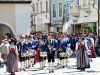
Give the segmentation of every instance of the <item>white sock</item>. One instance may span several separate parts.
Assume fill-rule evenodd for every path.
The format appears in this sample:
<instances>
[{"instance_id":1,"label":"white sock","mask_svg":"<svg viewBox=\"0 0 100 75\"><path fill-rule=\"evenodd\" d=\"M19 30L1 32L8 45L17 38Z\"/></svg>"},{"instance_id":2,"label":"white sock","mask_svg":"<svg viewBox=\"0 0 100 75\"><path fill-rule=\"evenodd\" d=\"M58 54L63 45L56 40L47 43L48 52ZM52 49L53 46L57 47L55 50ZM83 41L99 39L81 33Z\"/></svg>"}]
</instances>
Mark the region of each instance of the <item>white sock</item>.
<instances>
[{"instance_id":1,"label":"white sock","mask_svg":"<svg viewBox=\"0 0 100 75\"><path fill-rule=\"evenodd\" d=\"M54 62L52 62L52 70L54 70Z\"/></svg>"},{"instance_id":2,"label":"white sock","mask_svg":"<svg viewBox=\"0 0 100 75\"><path fill-rule=\"evenodd\" d=\"M49 63L49 69L51 72L51 63Z\"/></svg>"}]
</instances>

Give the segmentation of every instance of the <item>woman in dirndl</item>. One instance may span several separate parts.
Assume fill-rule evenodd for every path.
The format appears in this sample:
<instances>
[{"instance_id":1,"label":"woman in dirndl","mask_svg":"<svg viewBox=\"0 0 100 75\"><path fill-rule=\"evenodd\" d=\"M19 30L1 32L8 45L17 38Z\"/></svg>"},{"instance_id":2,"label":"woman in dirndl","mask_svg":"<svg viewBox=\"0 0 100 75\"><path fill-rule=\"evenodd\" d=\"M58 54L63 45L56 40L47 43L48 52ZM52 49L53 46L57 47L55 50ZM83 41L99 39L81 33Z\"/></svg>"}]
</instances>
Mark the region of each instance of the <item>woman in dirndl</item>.
<instances>
[{"instance_id":1,"label":"woman in dirndl","mask_svg":"<svg viewBox=\"0 0 100 75\"><path fill-rule=\"evenodd\" d=\"M86 49L84 44L83 39L82 37L79 37L79 41L76 43L76 49L77 63L77 69L82 70L80 71L85 71L86 68L89 68L90 64L89 61L89 57L88 57Z\"/></svg>"},{"instance_id":2,"label":"woman in dirndl","mask_svg":"<svg viewBox=\"0 0 100 75\"><path fill-rule=\"evenodd\" d=\"M9 51L9 55L8 53L6 64L7 68L7 72L11 73L11 75L15 75L15 72L19 71L18 70L18 54L15 40L11 39L10 44Z\"/></svg>"}]
</instances>

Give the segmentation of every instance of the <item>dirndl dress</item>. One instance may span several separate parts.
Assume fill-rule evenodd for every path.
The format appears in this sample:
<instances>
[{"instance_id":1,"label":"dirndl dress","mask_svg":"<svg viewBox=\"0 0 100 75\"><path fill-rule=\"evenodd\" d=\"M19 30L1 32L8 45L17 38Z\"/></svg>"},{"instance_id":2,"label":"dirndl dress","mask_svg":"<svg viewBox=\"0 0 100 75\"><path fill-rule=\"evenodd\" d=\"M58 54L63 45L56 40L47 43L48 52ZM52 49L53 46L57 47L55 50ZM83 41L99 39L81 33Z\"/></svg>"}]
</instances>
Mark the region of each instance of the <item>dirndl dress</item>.
<instances>
[{"instance_id":1,"label":"dirndl dress","mask_svg":"<svg viewBox=\"0 0 100 75\"><path fill-rule=\"evenodd\" d=\"M8 53L6 65L7 67L7 72L11 73L12 72L17 72L18 70L18 60L16 52L16 46L10 46L9 55Z\"/></svg>"}]
</instances>

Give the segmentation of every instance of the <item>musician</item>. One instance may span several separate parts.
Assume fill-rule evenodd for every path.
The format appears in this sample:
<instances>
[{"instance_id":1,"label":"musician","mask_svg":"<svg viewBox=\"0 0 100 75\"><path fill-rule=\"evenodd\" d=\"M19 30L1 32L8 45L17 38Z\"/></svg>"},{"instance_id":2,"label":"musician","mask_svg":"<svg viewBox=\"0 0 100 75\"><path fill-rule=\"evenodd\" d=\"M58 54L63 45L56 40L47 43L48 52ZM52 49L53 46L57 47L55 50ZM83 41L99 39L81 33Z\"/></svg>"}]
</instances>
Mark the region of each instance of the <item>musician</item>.
<instances>
[{"instance_id":1,"label":"musician","mask_svg":"<svg viewBox=\"0 0 100 75\"><path fill-rule=\"evenodd\" d=\"M25 37L23 36L21 36L18 43L17 44L18 51L19 55L19 57L21 64L21 70L25 70L26 65L25 64L26 57L24 56L23 56L27 51L27 44L25 42ZM23 67L23 65L24 65L24 66Z\"/></svg>"},{"instance_id":2,"label":"musician","mask_svg":"<svg viewBox=\"0 0 100 75\"><path fill-rule=\"evenodd\" d=\"M49 33L47 42L48 48L48 52L47 53L48 57L49 69L49 73L54 72L54 60L55 52L57 49L57 42L53 37L51 33L50 35ZM52 64L51 65L51 63L52 63Z\"/></svg>"},{"instance_id":3,"label":"musician","mask_svg":"<svg viewBox=\"0 0 100 75\"><path fill-rule=\"evenodd\" d=\"M30 51L29 51L32 55L30 57L30 63L33 68L34 65L34 58L36 45L36 40L34 40L32 35L29 35L28 48Z\"/></svg>"},{"instance_id":4,"label":"musician","mask_svg":"<svg viewBox=\"0 0 100 75\"><path fill-rule=\"evenodd\" d=\"M66 52L67 46L69 43L69 38L65 35L64 35L62 40L61 41L61 52L64 54L66 54ZM67 59L68 59L67 55L66 55L63 57L62 58L61 65L62 63L62 68L67 67Z\"/></svg>"},{"instance_id":5,"label":"musician","mask_svg":"<svg viewBox=\"0 0 100 75\"><path fill-rule=\"evenodd\" d=\"M61 42L63 38L63 36L61 34L58 38L57 43L57 52L58 62L57 66L61 65L62 57L60 57L60 53L62 52L61 43Z\"/></svg>"},{"instance_id":6,"label":"musician","mask_svg":"<svg viewBox=\"0 0 100 75\"><path fill-rule=\"evenodd\" d=\"M47 45L44 41L42 37L40 37L39 40L39 59L40 65L40 69L43 69L45 66L45 62L47 54L47 49L48 51Z\"/></svg>"}]
</instances>

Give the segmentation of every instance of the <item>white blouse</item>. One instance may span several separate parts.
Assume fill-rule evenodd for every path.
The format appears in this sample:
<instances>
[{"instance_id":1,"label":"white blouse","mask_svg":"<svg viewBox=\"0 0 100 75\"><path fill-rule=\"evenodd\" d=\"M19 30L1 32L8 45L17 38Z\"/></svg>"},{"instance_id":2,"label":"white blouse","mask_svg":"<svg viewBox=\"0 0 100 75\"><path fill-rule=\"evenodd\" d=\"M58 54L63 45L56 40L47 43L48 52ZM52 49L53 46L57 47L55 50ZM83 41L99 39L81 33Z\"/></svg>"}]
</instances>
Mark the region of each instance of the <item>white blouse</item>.
<instances>
[{"instance_id":1,"label":"white blouse","mask_svg":"<svg viewBox=\"0 0 100 75\"><path fill-rule=\"evenodd\" d=\"M9 49L14 48L15 49L15 53L18 54L17 46L15 45L10 45Z\"/></svg>"}]
</instances>

